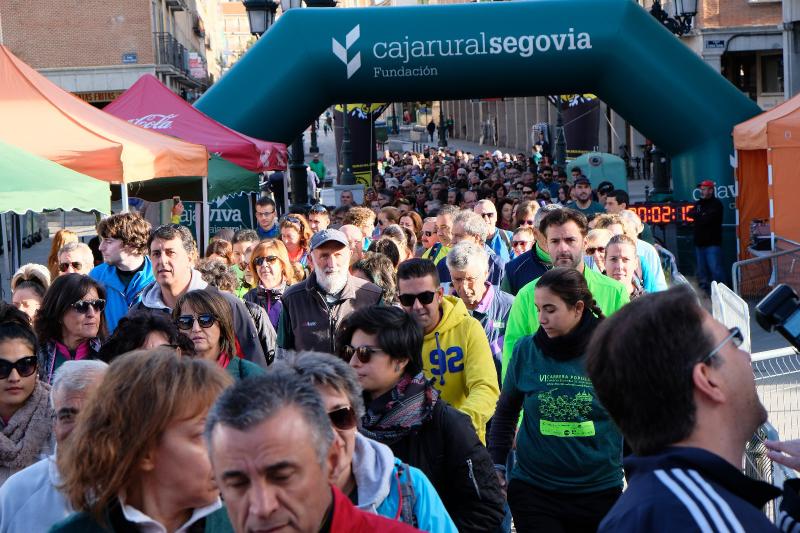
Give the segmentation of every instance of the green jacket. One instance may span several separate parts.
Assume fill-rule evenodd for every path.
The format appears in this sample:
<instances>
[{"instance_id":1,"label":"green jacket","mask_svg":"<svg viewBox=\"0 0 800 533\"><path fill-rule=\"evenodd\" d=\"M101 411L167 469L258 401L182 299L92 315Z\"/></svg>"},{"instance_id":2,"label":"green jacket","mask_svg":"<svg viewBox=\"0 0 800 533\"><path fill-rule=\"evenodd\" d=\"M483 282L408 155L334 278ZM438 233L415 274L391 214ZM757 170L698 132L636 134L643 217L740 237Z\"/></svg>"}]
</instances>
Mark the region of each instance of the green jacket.
<instances>
[{"instance_id":1,"label":"green jacket","mask_svg":"<svg viewBox=\"0 0 800 533\"><path fill-rule=\"evenodd\" d=\"M538 315L534 303L534 291L539 277L522 288L517 294L508 317L503 347L502 376L505 380L507 367L515 345L521 338L532 335L539 329ZM584 276L590 291L605 316L609 316L629 302L629 296L627 290L622 283L589 268L584 268Z\"/></svg>"},{"instance_id":2,"label":"green jacket","mask_svg":"<svg viewBox=\"0 0 800 533\"><path fill-rule=\"evenodd\" d=\"M311 160L308 164L312 171L316 173L320 180L325 180L326 176L326 168L322 160L316 161Z\"/></svg>"},{"instance_id":3,"label":"green jacket","mask_svg":"<svg viewBox=\"0 0 800 533\"><path fill-rule=\"evenodd\" d=\"M265 371L260 367L254 363L242 359L237 356L234 356L229 363L226 370L230 376L234 378L234 380L238 381L251 376L256 376L265 374Z\"/></svg>"},{"instance_id":4,"label":"green jacket","mask_svg":"<svg viewBox=\"0 0 800 533\"><path fill-rule=\"evenodd\" d=\"M99 522L86 512L75 513L51 527L50 533L126 533L132 531L138 531L136 525L128 521L124 516L118 501L114 501L104 512L104 525ZM234 533L234 529L230 521L224 506L191 525L187 531L194 533Z\"/></svg>"},{"instance_id":5,"label":"green jacket","mask_svg":"<svg viewBox=\"0 0 800 533\"><path fill-rule=\"evenodd\" d=\"M623 486L622 453L622 436L597 397L591 381L585 373L585 356L562 361L544 355L536 344L533 336L527 336L516 345L503 386L503 393L522 398L524 413L516 441L517 463L508 476L547 491L579 493L597 492Z\"/></svg>"}]
</instances>

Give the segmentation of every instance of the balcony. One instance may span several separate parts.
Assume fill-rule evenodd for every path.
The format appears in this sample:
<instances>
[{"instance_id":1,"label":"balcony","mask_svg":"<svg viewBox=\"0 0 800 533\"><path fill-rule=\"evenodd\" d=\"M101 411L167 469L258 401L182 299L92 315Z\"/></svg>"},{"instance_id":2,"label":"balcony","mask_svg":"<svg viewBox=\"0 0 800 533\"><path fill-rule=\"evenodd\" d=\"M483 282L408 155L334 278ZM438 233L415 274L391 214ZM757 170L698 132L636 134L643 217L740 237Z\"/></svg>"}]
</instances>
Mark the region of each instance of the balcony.
<instances>
[{"instance_id":1,"label":"balcony","mask_svg":"<svg viewBox=\"0 0 800 533\"><path fill-rule=\"evenodd\" d=\"M165 4L168 9L172 11L184 11L188 8L184 0L165 0Z\"/></svg>"},{"instance_id":2,"label":"balcony","mask_svg":"<svg viewBox=\"0 0 800 533\"><path fill-rule=\"evenodd\" d=\"M163 72L169 76L179 78L184 82L190 85L197 86L204 86L208 84L207 80L193 77L190 68L190 51L176 39L171 33L163 32L155 32L157 70Z\"/></svg>"}]
</instances>

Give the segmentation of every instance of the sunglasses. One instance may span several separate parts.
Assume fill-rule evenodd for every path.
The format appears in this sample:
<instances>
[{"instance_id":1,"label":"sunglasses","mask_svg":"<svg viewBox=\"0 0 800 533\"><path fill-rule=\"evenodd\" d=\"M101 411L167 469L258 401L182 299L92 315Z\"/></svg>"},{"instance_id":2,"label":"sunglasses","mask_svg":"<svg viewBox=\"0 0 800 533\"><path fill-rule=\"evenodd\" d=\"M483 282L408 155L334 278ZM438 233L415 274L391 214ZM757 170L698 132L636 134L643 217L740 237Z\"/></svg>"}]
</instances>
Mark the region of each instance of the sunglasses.
<instances>
[{"instance_id":1,"label":"sunglasses","mask_svg":"<svg viewBox=\"0 0 800 533\"><path fill-rule=\"evenodd\" d=\"M4 380L8 378L13 370L16 369L20 377L28 377L35 373L38 367L38 360L37 356L26 356L14 362L13 363L4 359L0 359L0 379Z\"/></svg>"},{"instance_id":2,"label":"sunglasses","mask_svg":"<svg viewBox=\"0 0 800 533\"><path fill-rule=\"evenodd\" d=\"M332 425L337 429L342 430L349 430L355 428L357 425L357 421L355 412L353 408L349 406L330 411L328 416Z\"/></svg>"},{"instance_id":3,"label":"sunglasses","mask_svg":"<svg viewBox=\"0 0 800 533\"><path fill-rule=\"evenodd\" d=\"M60 272L66 272L69 268L71 265L74 270L81 270L82 268L82 263L80 262L66 262L62 263L59 263L58 268Z\"/></svg>"},{"instance_id":4,"label":"sunglasses","mask_svg":"<svg viewBox=\"0 0 800 533\"><path fill-rule=\"evenodd\" d=\"M586 251L587 255L592 255L596 252L605 253L606 249L605 247L587 247Z\"/></svg>"},{"instance_id":5,"label":"sunglasses","mask_svg":"<svg viewBox=\"0 0 800 533\"><path fill-rule=\"evenodd\" d=\"M719 353L722 348L731 340L736 348L740 347L744 341L744 335L738 327L729 328L729 335L725 337L721 343L717 346L699 362L706 363Z\"/></svg>"},{"instance_id":6,"label":"sunglasses","mask_svg":"<svg viewBox=\"0 0 800 533\"><path fill-rule=\"evenodd\" d=\"M279 260L278 256L270 255L268 256L262 256L258 257L253 260L254 264L258 266L262 266L265 263L273 264Z\"/></svg>"},{"instance_id":7,"label":"sunglasses","mask_svg":"<svg viewBox=\"0 0 800 533\"><path fill-rule=\"evenodd\" d=\"M417 299L422 305L426 305L430 304L434 300L435 292L433 291L427 291L417 294L403 294L399 295L399 299L402 306L407 307L411 307Z\"/></svg>"},{"instance_id":8,"label":"sunglasses","mask_svg":"<svg viewBox=\"0 0 800 533\"><path fill-rule=\"evenodd\" d=\"M88 311L90 306L93 307L95 311L100 312L104 310L106 302L104 299L97 299L93 300L80 300L70 305L75 311L81 314L86 314Z\"/></svg>"},{"instance_id":9,"label":"sunglasses","mask_svg":"<svg viewBox=\"0 0 800 533\"><path fill-rule=\"evenodd\" d=\"M532 190L524 190L521 192L525 195L533 194L534 191Z\"/></svg>"},{"instance_id":10,"label":"sunglasses","mask_svg":"<svg viewBox=\"0 0 800 533\"><path fill-rule=\"evenodd\" d=\"M534 220L524 220L519 224L522 226L534 226Z\"/></svg>"},{"instance_id":11,"label":"sunglasses","mask_svg":"<svg viewBox=\"0 0 800 533\"><path fill-rule=\"evenodd\" d=\"M377 348L366 346L354 347L351 345L345 345L340 349L340 354L346 361L350 361L354 355L357 357L360 362L365 364L369 363L373 354L382 350Z\"/></svg>"},{"instance_id":12,"label":"sunglasses","mask_svg":"<svg viewBox=\"0 0 800 533\"><path fill-rule=\"evenodd\" d=\"M433 235L435 233L431 231L423 231L422 234L429 237Z\"/></svg>"},{"instance_id":13,"label":"sunglasses","mask_svg":"<svg viewBox=\"0 0 800 533\"><path fill-rule=\"evenodd\" d=\"M323 205L319 204L316 204L311 207L309 212L311 213L315 213L319 214L322 213L328 213L327 209Z\"/></svg>"},{"instance_id":14,"label":"sunglasses","mask_svg":"<svg viewBox=\"0 0 800 533\"><path fill-rule=\"evenodd\" d=\"M285 221L296 224L302 227L302 223L300 219L296 217L292 216L287 216L283 217L282 222Z\"/></svg>"},{"instance_id":15,"label":"sunglasses","mask_svg":"<svg viewBox=\"0 0 800 533\"><path fill-rule=\"evenodd\" d=\"M518 190L519 191L523 189L523 187L521 186L515 186L515 190Z\"/></svg>"},{"instance_id":16,"label":"sunglasses","mask_svg":"<svg viewBox=\"0 0 800 533\"><path fill-rule=\"evenodd\" d=\"M527 245L531 243L531 241L512 241L512 247L517 247Z\"/></svg>"},{"instance_id":17,"label":"sunglasses","mask_svg":"<svg viewBox=\"0 0 800 533\"><path fill-rule=\"evenodd\" d=\"M210 328L217 320L214 315L208 313L204 313L196 316L190 315L181 315L174 321L179 330L191 330L196 320L200 327L204 329Z\"/></svg>"},{"instance_id":18,"label":"sunglasses","mask_svg":"<svg viewBox=\"0 0 800 533\"><path fill-rule=\"evenodd\" d=\"M485 219L490 219L496 217L496 213L482 213L480 216Z\"/></svg>"}]
</instances>

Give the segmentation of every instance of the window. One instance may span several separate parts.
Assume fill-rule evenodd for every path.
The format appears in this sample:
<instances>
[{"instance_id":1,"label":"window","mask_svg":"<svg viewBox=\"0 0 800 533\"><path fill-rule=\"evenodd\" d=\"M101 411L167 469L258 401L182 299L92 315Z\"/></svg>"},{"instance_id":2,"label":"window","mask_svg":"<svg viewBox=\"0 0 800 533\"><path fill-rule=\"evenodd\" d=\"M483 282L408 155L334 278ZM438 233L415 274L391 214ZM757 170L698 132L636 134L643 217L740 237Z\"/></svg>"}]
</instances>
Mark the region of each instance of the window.
<instances>
[{"instance_id":1,"label":"window","mask_svg":"<svg viewBox=\"0 0 800 533\"><path fill-rule=\"evenodd\" d=\"M761 55L760 62L761 93L774 94L784 94L784 80L783 59L782 54L772 54L770 55Z\"/></svg>"}]
</instances>

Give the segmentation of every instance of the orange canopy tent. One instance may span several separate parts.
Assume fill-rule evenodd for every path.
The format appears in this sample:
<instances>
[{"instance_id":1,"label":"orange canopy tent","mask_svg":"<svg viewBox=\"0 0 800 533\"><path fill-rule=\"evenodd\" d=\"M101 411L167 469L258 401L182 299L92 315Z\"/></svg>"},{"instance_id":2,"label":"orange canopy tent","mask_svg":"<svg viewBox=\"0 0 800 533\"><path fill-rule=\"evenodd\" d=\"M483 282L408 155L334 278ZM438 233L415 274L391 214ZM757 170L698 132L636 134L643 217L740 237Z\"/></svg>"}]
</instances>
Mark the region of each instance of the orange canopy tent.
<instances>
[{"instance_id":1,"label":"orange canopy tent","mask_svg":"<svg viewBox=\"0 0 800 533\"><path fill-rule=\"evenodd\" d=\"M737 200L740 252L740 258L746 258L745 252L750 242L750 223L760 218L769 220L771 234L800 242L800 217L797 212L800 201L800 94L780 105L737 125L734 129L733 134L738 163L736 173L738 191Z\"/></svg>"},{"instance_id":2,"label":"orange canopy tent","mask_svg":"<svg viewBox=\"0 0 800 533\"><path fill-rule=\"evenodd\" d=\"M84 174L112 183L127 183L140 182L154 178L181 178L176 180L167 180L179 188L191 181L200 184L199 177L207 176L208 154L204 146L193 144L143 129L105 113L61 89L12 54L6 47L0 47L0 139L18 147ZM166 198L180 192L163 190L157 195Z\"/></svg>"}]
</instances>

